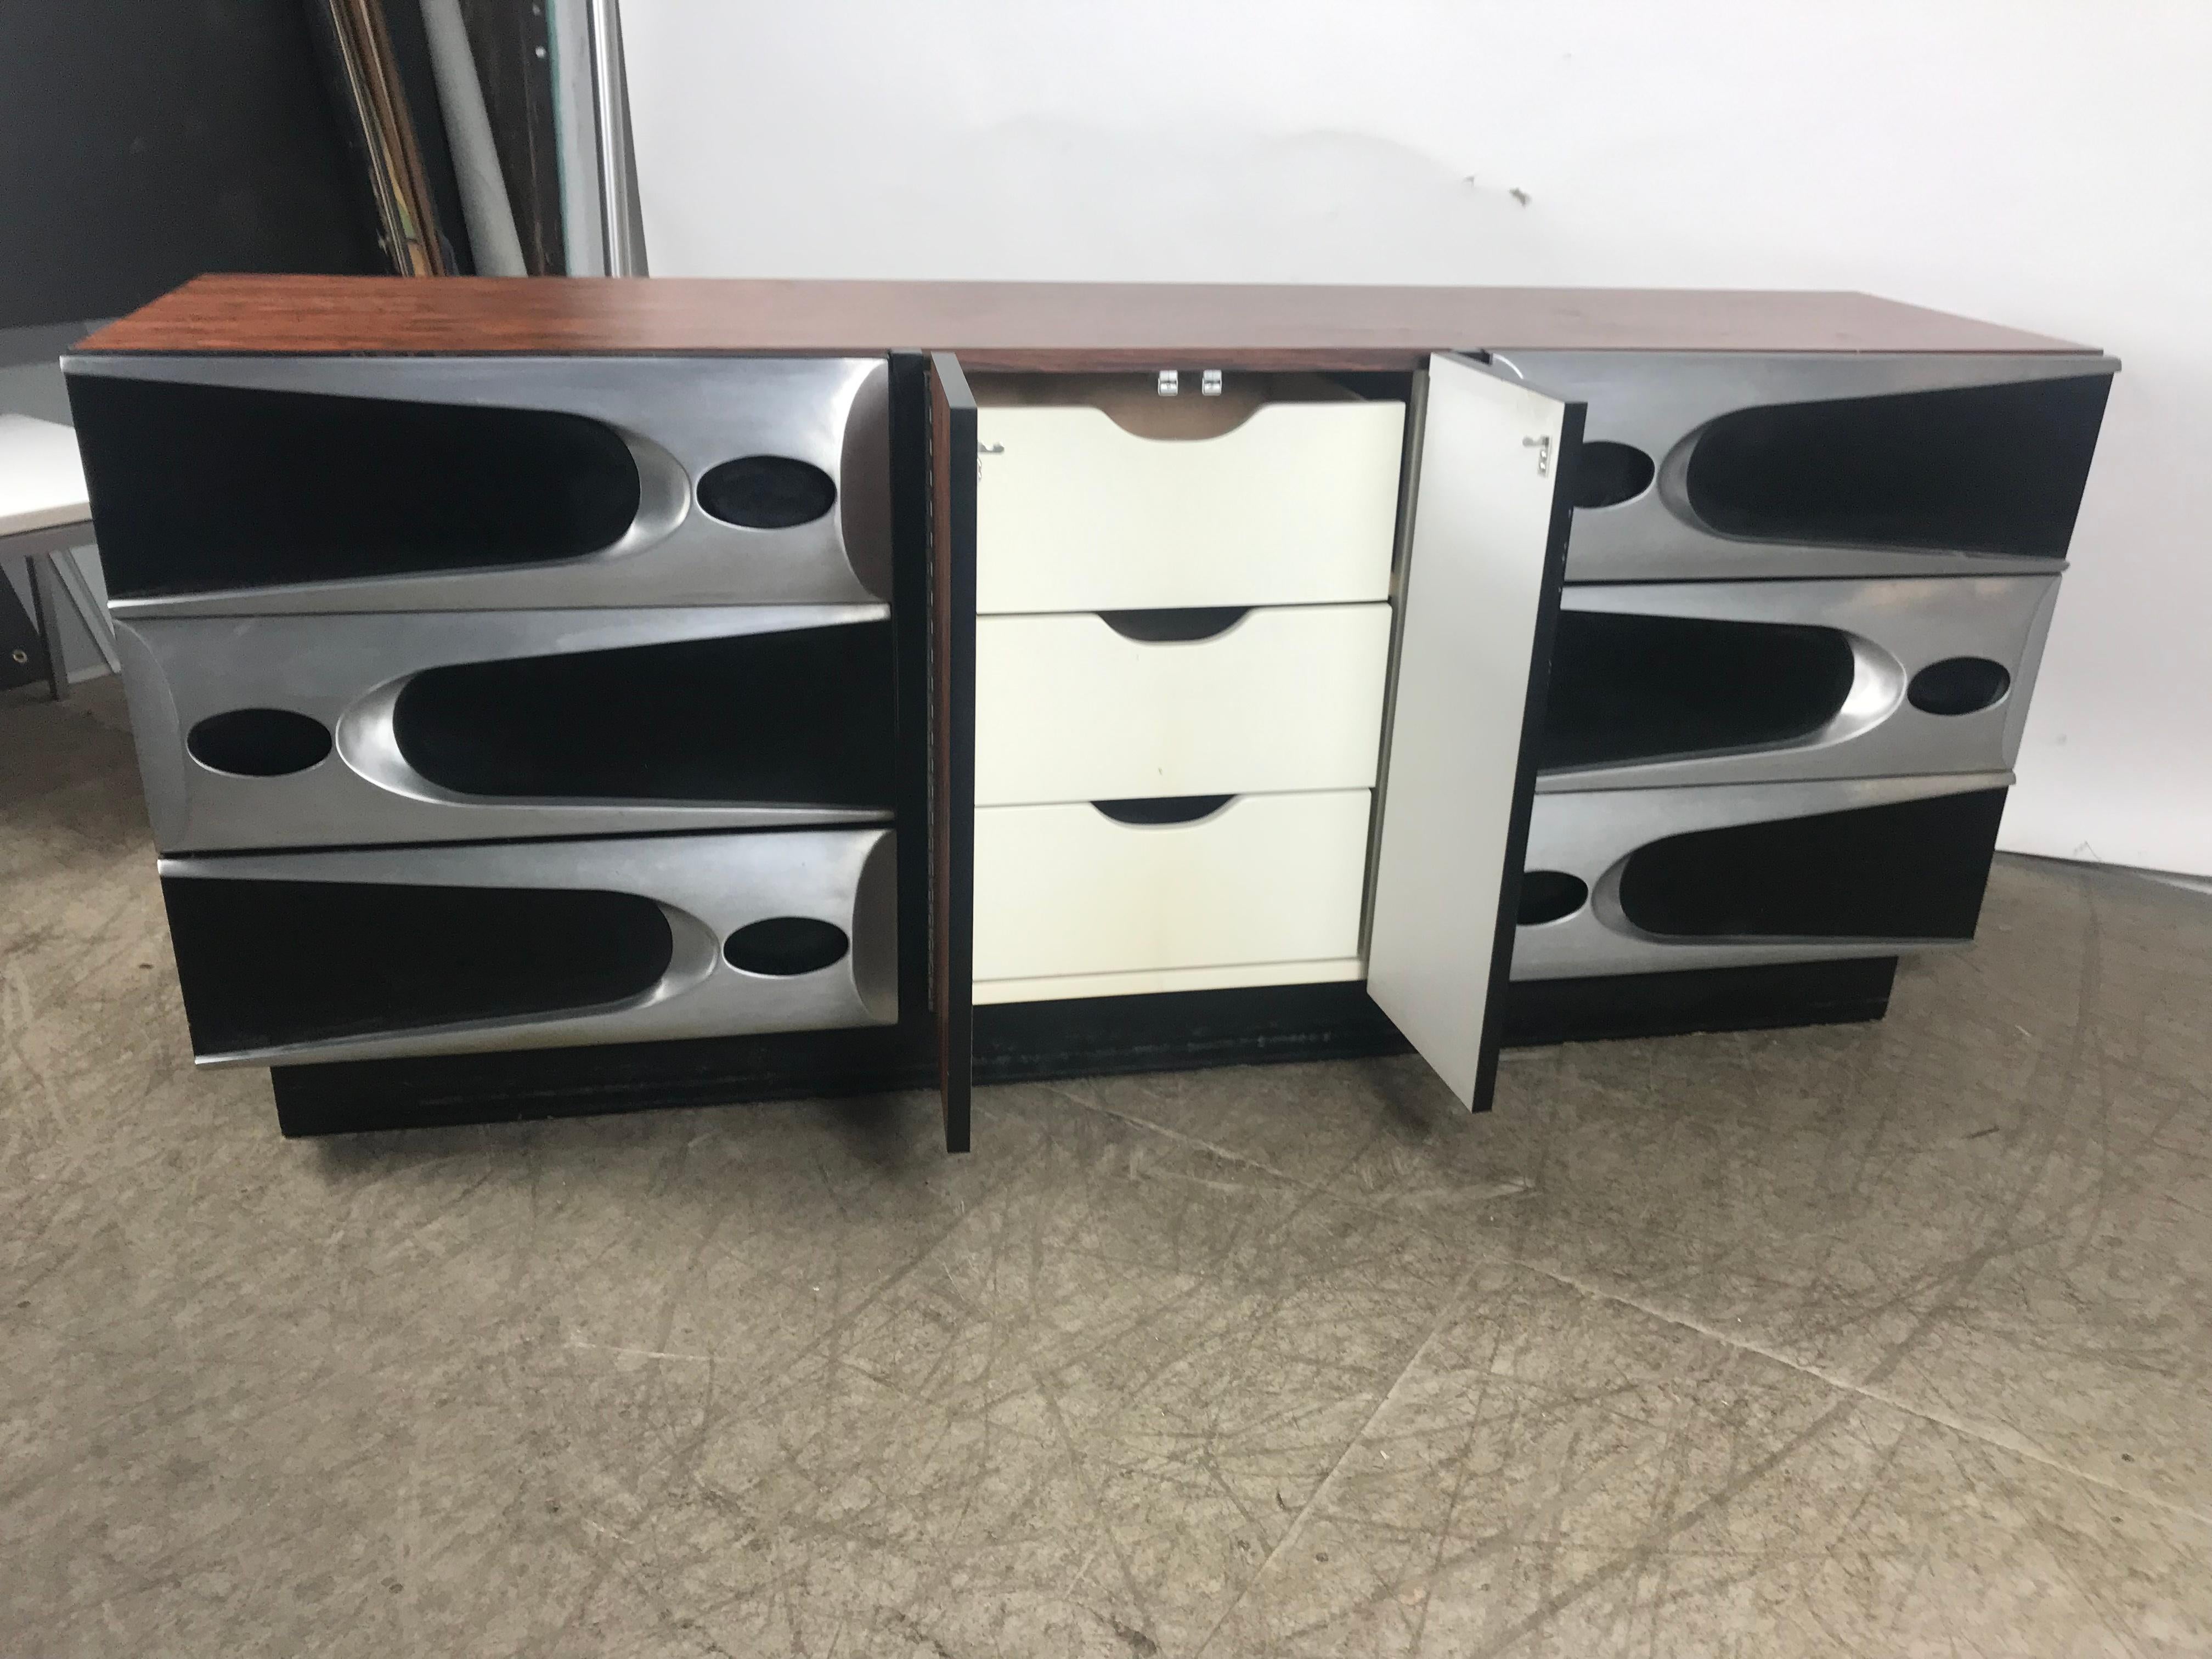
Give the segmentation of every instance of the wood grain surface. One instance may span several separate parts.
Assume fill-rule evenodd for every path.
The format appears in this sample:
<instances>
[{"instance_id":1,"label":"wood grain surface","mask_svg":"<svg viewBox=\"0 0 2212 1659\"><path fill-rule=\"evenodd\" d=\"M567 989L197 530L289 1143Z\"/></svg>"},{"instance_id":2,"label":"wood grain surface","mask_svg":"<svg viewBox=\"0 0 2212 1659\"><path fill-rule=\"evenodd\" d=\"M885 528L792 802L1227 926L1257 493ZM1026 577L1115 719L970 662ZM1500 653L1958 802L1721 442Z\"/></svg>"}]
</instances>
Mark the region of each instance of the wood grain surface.
<instances>
[{"instance_id":1,"label":"wood grain surface","mask_svg":"<svg viewBox=\"0 0 2212 1659\"><path fill-rule=\"evenodd\" d=\"M1996 352L2072 352L2087 349L2046 337L1852 293L1548 289L865 282L660 278L447 278L215 276L200 277L93 335L78 350L106 352L440 353L871 353L903 347L957 352L968 370L1179 367L1407 370L1432 350L1455 349Z\"/></svg>"}]
</instances>

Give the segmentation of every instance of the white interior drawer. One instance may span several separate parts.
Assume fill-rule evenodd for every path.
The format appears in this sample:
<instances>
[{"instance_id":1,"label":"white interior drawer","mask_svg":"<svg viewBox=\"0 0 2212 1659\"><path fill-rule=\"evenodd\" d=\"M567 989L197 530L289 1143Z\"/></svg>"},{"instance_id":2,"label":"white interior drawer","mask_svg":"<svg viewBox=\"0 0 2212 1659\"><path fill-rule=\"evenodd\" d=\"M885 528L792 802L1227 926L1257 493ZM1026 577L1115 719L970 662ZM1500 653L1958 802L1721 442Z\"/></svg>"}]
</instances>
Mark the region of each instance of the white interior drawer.
<instances>
[{"instance_id":1,"label":"white interior drawer","mask_svg":"<svg viewBox=\"0 0 2212 1659\"><path fill-rule=\"evenodd\" d=\"M1370 787L1375 779L1391 623L1390 606L1376 604L1214 612L1158 611L984 617L977 627L976 801L986 805L1163 796ZM1200 638L1176 637L1197 629L1218 629Z\"/></svg>"},{"instance_id":2,"label":"white interior drawer","mask_svg":"<svg viewBox=\"0 0 2212 1659\"><path fill-rule=\"evenodd\" d=\"M1018 988L987 982L1219 969L1252 963L1348 963L1356 975L1371 791L1363 790L1236 797L1193 823L1121 823L1091 804L981 808L976 813L974 975L981 1000L1007 1000L1024 994Z\"/></svg>"},{"instance_id":3,"label":"white interior drawer","mask_svg":"<svg viewBox=\"0 0 2212 1659\"><path fill-rule=\"evenodd\" d=\"M1380 601L1388 596L1405 416L1402 402L1360 398L1313 377L1235 377L1226 397L1158 398L1144 377L979 376L978 611L991 613Z\"/></svg>"}]
</instances>

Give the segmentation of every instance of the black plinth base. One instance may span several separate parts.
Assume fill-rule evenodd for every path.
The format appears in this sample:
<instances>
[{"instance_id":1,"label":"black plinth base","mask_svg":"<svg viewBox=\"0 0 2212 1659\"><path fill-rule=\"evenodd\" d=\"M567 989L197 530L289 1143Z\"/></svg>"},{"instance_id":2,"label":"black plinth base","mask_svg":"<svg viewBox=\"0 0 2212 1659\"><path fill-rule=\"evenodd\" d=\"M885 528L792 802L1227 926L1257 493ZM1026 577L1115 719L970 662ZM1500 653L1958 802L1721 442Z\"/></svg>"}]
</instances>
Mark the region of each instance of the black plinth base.
<instances>
[{"instance_id":1,"label":"black plinth base","mask_svg":"<svg viewBox=\"0 0 2212 1659\"><path fill-rule=\"evenodd\" d=\"M1858 960L1742 967L1584 979L1515 982L1510 987L1505 1031L1507 1046L1530 1047L1559 1042L1874 1021L1885 1016L1897 967L1896 957Z\"/></svg>"},{"instance_id":2,"label":"black plinth base","mask_svg":"<svg viewBox=\"0 0 2212 1659\"><path fill-rule=\"evenodd\" d=\"M913 1024L878 1029L278 1067L271 1073L281 1129L289 1136L515 1121L630 1110L880 1092L933 1086L933 1028ZM985 1082L1402 1054L1409 1045L1356 982L980 1006L975 1012L975 1078ZM1886 1013L1897 960L1882 958L1511 984L1507 994L1505 1041L1510 1046L1875 1020Z\"/></svg>"}]
</instances>

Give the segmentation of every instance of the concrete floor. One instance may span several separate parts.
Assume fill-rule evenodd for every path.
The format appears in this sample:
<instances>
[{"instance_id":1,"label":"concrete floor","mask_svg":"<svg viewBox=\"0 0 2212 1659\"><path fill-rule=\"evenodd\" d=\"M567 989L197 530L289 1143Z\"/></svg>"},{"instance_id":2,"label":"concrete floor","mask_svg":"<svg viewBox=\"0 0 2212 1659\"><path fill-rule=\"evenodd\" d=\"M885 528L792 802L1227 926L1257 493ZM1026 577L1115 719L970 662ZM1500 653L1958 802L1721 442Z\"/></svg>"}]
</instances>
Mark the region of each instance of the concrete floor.
<instances>
[{"instance_id":1,"label":"concrete floor","mask_svg":"<svg viewBox=\"0 0 2212 1659\"><path fill-rule=\"evenodd\" d=\"M1585 1046L1511 1055L1492 1116L1459 1115L1415 1061L1351 1063L992 1089L978 1097L975 1155L945 1158L930 1100L811 1103L285 1144L258 1074L192 1075L119 701L108 684L61 710L19 696L0 708L0 1653L40 1655L1106 1656L1267 1655L2205 1655L2212 1635L2212 901L2120 874L2002 862L1975 950L1908 966L1882 1025Z\"/></svg>"}]
</instances>

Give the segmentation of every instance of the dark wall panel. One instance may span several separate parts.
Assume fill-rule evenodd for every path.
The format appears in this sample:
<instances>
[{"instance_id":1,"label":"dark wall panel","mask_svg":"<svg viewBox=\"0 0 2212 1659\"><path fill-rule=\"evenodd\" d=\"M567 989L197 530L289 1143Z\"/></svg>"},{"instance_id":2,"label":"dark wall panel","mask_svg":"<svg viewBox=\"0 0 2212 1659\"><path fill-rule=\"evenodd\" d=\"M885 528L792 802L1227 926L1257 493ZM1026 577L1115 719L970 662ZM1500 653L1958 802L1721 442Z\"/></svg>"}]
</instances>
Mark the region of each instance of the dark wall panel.
<instances>
[{"instance_id":1,"label":"dark wall panel","mask_svg":"<svg viewBox=\"0 0 2212 1659\"><path fill-rule=\"evenodd\" d=\"M557 139L550 63L550 42L544 0L462 0L462 10L472 47L528 274L564 275Z\"/></svg>"},{"instance_id":2,"label":"dark wall panel","mask_svg":"<svg viewBox=\"0 0 2212 1659\"><path fill-rule=\"evenodd\" d=\"M0 327L121 314L203 271L374 272L385 268L323 90L301 0L4 0L0 6L0 210L10 251L0 263Z\"/></svg>"}]
</instances>

